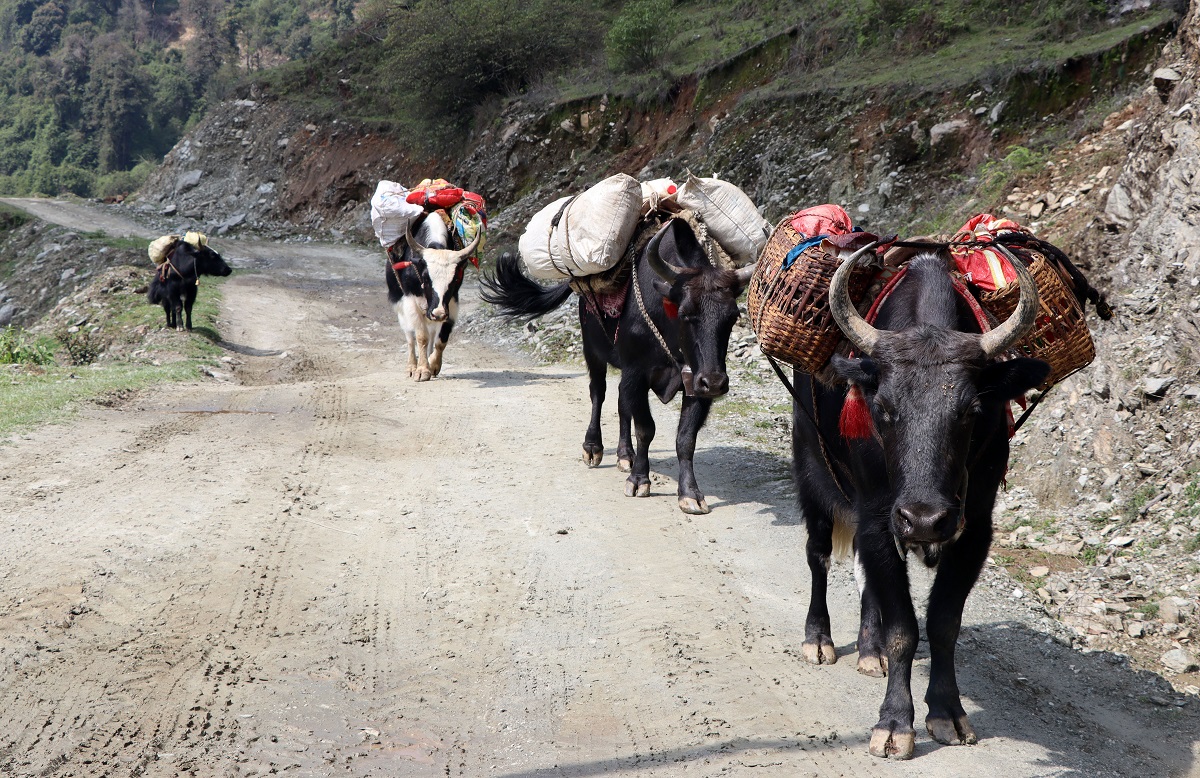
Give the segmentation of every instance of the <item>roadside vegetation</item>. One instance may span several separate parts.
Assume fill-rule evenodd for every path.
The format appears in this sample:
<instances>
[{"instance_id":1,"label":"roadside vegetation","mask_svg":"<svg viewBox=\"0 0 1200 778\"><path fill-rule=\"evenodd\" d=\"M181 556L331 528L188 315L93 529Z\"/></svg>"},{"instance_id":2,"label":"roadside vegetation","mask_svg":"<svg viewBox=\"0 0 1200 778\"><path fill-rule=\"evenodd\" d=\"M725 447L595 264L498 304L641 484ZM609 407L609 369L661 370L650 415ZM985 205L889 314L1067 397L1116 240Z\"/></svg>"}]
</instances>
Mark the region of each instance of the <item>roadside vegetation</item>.
<instances>
[{"instance_id":1,"label":"roadside vegetation","mask_svg":"<svg viewBox=\"0 0 1200 778\"><path fill-rule=\"evenodd\" d=\"M38 425L65 420L88 404L112 405L140 389L162 383L198 380L220 363L225 353L218 345L217 320L222 279L207 279L193 311L194 331L187 333L164 330L162 308L147 303L144 290L150 274L146 266L118 263L98 273L34 321L0 327L0 440ZM73 246L82 254L125 248L124 262L145 257L144 242L136 242L136 253L126 246L130 241L93 235L81 237ZM9 261L0 266L0 281L20 287L23 263ZM55 234L46 240L62 239Z\"/></svg>"}]
</instances>

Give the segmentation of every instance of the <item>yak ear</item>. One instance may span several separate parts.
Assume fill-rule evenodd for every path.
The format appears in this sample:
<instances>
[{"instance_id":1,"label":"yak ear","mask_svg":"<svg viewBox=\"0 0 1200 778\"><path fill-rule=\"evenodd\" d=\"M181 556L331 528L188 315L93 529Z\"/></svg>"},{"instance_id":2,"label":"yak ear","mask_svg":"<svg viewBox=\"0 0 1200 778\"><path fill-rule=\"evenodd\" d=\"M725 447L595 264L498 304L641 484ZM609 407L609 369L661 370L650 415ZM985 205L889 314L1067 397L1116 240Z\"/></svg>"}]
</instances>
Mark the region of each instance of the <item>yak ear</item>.
<instances>
[{"instance_id":1,"label":"yak ear","mask_svg":"<svg viewBox=\"0 0 1200 778\"><path fill-rule=\"evenodd\" d=\"M979 393L1003 401L1022 397L1025 393L1041 384L1050 372L1051 366L1043 360L1023 357L990 363L981 370L979 381Z\"/></svg>"},{"instance_id":2,"label":"yak ear","mask_svg":"<svg viewBox=\"0 0 1200 778\"><path fill-rule=\"evenodd\" d=\"M835 353L831 360L831 364L838 375L845 380L869 392L878 390L879 376L878 364L871 357L847 358Z\"/></svg>"}]
</instances>

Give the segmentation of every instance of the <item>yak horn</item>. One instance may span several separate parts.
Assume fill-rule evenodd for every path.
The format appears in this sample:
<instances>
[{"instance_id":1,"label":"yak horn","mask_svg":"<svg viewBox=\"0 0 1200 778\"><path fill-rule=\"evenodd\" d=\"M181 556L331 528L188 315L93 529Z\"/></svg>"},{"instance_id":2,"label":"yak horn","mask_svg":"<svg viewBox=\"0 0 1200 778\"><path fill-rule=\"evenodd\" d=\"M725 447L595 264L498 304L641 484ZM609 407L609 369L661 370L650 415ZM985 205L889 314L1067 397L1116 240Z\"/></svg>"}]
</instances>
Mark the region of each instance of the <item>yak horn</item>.
<instances>
[{"instance_id":1,"label":"yak horn","mask_svg":"<svg viewBox=\"0 0 1200 778\"><path fill-rule=\"evenodd\" d=\"M456 254L457 259L460 261L471 256L480 241L482 234L482 230L479 230L470 244Z\"/></svg>"},{"instance_id":2,"label":"yak horn","mask_svg":"<svg viewBox=\"0 0 1200 778\"><path fill-rule=\"evenodd\" d=\"M753 275L757 263L754 263L735 270L739 284L744 285L748 284Z\"/></svg>"},{"instance_id":3,"label":"yak horn","mask_svg":"<svg viewBox=\"0 0 1200 778\"><path fill-rule=\"evenodd\" d=\"M987 358L994 358L1010 348L1020 339L1025 336L1034 325L1039 305L1039 297L1035 281L1025 264L1013 255L1006 246L999 243L992 243L1010 262L1017 274L1020 292L1017 307L1009 317L994 329L982 335L980 346Z\"/></svg>"},{"instance_id":4,"label":"yak horn","mask_svg":"<svg viewBox=\"0 0 1200 778\"><path fill-rule=\"evenodd\" d=\"M405 237L407 243L413 251L418 254L425 252L425 247L418 243L411 232L411 224L406 226L406 233Z\"/></svg>"},{"instance_id":5,"label":"yak horn","mask_svg":"<svg viewBox=\"0 0 1200 778\"><path fill-rule=\"evenodd\" d=\"M839 265L831 280L828 295L831 312L838 326L858 351L867 356L871 355L879 339L879 331L866 321L856 309L849 296L849 281L853 267L860 257L877 246L879 242L873 242L859 250Z\"/></svg>"},{"instance_id":6,"label":"yak horn","mask_svg":"<svg viewBox=\"0 0 1200 778\"><path fill-rule=\"evenodd\" d=\"M659 253L659 245L663 236L673 222L669 222L652 238L645 251L646 257L650 266L661 279L673 285L679 275L685 272L684 268L677 267L663 260Z\"/></svg>"}]
</instances>

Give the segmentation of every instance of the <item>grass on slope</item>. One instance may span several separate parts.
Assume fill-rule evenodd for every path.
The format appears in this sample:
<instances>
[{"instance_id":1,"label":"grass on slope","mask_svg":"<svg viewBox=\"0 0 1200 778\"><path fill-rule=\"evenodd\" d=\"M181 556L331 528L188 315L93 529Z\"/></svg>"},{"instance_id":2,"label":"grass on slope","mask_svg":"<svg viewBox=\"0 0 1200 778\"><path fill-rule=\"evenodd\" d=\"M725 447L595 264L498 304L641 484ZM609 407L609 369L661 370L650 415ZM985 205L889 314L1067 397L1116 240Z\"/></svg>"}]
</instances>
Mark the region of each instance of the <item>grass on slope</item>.
<instances>
[{"instance_id":1,"label":"grass on slope","mask_svg":"<svg viewBox=\"0 0 1200 778\"><path fill-rule=\"evenodd\" d=\"M71 365L66 347L57 341L56 363L44 366L26 365L0 365L0 441L42 424L66 421L86 403L108 404L131 392L166 383L200 380L202 367L214 364L223 352L215 343L219 338L216 329L222 279L207 279L193 310L194 331L186 333L162 330L164 317L161 307L148 305L143 295L129 289L104 296L103 314L95 317L104 323L94 337L109 343L108 355L88 365ZM39 328L61 333L61 326L46 322ZM52 339L45 335L39 340L48 344Z\"/></svg>"}]
</instances>

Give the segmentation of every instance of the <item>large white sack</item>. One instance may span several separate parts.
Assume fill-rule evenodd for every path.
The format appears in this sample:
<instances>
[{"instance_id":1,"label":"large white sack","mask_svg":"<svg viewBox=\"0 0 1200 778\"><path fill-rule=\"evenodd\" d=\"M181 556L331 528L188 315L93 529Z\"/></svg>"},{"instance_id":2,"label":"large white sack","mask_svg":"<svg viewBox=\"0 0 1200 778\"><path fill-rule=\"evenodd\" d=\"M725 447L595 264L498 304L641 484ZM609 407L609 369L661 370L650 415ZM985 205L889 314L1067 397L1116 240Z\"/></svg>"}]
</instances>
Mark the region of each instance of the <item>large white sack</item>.
<instances>
[{"instance_id":1,"label":"large white sack","mask_svg":"<svg viewBox=\"0 0 1200 778\"><path fill-rule=\"evenodd\" d=\"M708 228L710 234L739 267L754 263L771 233L771 226L760 214L756 206L742 190L732 183L714 178L700 178L690 175L688 179L679 189L674 198L679 205L696 213Z\"/></svg>"},{"instance_id":2,"label":"large white sack","mask_svg":"<svg viewBox=\"0 0 1200 778\"><path fill-rule=\"evenodd\" d=\"M618 174L600 182L574 198L564 197L544 208L532 218L519 241L519 251L530 277L546 280L561 280L565 278L601 273L615 265L624 254L639 219L642 202L642 190L637 180L625 174ZM551 224L561 209L562 214L556 227Z\"/></svg>"},{"instance_id":3,"label":"large white sack","mask_svg":"<svg viewBox=\"0 0 1200 778\"><path fill-rule=\"evenodd\" d=\"M371 200L371 219L374 230L382 246L387 247L404 237L409 226L414 220L424 213L424 208L420 205L408 203L405 199L410 191L401 184L381 179Z\"/></svg>"}]
</instances>

